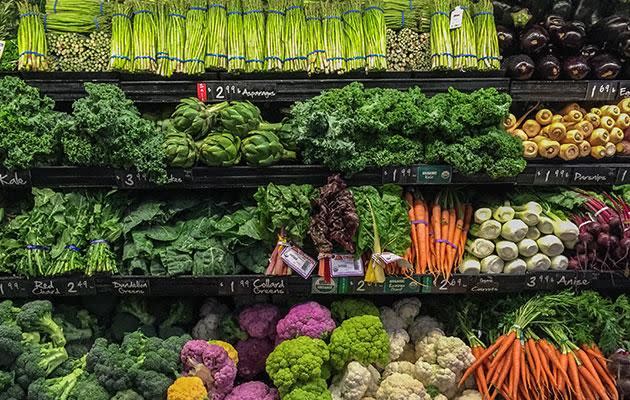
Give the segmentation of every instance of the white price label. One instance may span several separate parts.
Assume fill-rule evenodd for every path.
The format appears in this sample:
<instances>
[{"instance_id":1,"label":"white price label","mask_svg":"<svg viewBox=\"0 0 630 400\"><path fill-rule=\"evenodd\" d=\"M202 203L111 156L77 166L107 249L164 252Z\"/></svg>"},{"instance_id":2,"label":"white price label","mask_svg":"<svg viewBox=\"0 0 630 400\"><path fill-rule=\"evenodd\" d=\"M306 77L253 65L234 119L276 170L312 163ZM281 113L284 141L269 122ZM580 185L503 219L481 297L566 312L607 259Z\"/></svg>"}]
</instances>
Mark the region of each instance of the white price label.
<instances>
[{"instance_id":1,"label":"white price label","mask_svg":"<svg viewBox=\"0 0 630 400\"><path fill-rule=\"evenodd\" d=\"M464 10L461 6L457 6L451 13L450 22L450 29L457 29L461 27L462 25Z\"/></svg>"},{"instance_id":2,"label":"white price label","mask_svg":"<svg viewBox=\"0 0 630 400\"><path fill-rule=\"evenodd\" d=\"M318 263L314 259L307 255L298 247L294 246L290 246L285 248L282 252L281 257L284 262L293 270L305 279L309 278Z\"/></svg>"},{"instance_id":3,"label":"white price label","mask_svg":"<svg viewBox=\"0 0 630 400\"><path fill-rule=\"evenodd\" d=\"M331 275L334 277L343 277L364 276L364 270L363 263L361 259L355 259L353 254L333 254L330 259L331 267Z\"/></svg>"},{"instance_id":4,"label":"white price label","mask_svg":"<svg viewBox=\"0 0 630 400\"><path fill-rule=\"evenodd\" d=\"M377 263L384 267L388 265L396 265L403 269L413 269L413 266L408 261L401 257L393 253L387 252L383 252L385 253L373 254L372 257Z\"/></svg>"},{"instance_id":5,"label":"white price label","mask_svg":"<svg viewBox=\"0 0 630 400\"><path fill-rule=\"evenodd\" d=\"M2 59L3 52L5 47L5 41L0 40L0 59Z\"/></svg>"}]
</instances>

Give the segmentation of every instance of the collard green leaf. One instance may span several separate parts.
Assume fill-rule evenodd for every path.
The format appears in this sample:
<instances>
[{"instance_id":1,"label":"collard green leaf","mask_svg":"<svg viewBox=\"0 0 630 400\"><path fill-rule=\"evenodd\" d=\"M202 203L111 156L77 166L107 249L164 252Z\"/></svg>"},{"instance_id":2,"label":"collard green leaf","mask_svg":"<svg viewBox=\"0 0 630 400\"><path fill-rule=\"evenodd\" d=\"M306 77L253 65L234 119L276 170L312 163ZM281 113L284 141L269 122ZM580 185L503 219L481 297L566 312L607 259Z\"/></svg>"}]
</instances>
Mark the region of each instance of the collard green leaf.
<instances>
[{"instance_id":1,"label":"collard green leaf","mask_svg":"<svg viewBox=\"0 0 630 400\"><path fill-rule=\"evenodd\" d=\"M219 242L215 242L205 250L196 252L194 256L193 275L197 276L218 275L227 275L235 273L236 269L234 256Z\"/></svg>"},{"instance_id":2,"label":"collard green leaf","mask_svg":"<svg viewBox=\"0 0 630 400\"><path fill-rule=\"evenodd\" d=\"M145 222L153 221L157 216L162 214L162 210L163 203L159 202L154 202L150 201L141 203L138 207L125 216L123 223L124 227L123 232L125 235L137 226Z\"/></svg>"},{"instance_id":3,"label":"collard green leaf","mask_svg":"<svg viewBox=\"0 0 630 400\"><path fill-rule=\"evenodd\" d=\"M147 237L152 240L166 242L171 242L177 240L181 232L175 226L163 225L153 226L145 231Z\"/></svg>"},{"instance_id":4,"label":"collard green leaf","mask_svg":"<svg viewBox=\"0 0 630 400\"><path fill-rule=\"evenodd\" d=\"M171 247L169 247L160 252L159 256L167 275L172 276L190 274L193 268L193 258L188 254L182 253Z\"/></svg>"}]
</instances>

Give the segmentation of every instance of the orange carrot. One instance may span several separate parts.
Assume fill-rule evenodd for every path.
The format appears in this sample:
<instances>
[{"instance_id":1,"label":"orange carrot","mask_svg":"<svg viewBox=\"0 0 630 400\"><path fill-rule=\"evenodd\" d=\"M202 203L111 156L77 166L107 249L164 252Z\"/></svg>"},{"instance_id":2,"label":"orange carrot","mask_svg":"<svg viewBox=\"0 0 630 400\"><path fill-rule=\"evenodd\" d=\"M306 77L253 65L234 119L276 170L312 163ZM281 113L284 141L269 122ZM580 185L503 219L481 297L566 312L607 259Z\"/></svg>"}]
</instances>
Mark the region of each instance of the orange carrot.
<instances>
[{"instance_id":1,"label":"orange carrot","mask_svg":"<svg viewBox=\"0 0 630 400\"><path fill-rule=\"evenodd\" d=\"M439 251L439 244L438 240L442 239L441 238L441 217L442 213L440 204L439 203L439 195L434 202L432 213L433 235L434 263L434 275L438 274L440 264Z\"/></svg>"},{"instance_id":2,"label":"orange carrot","mask_svg":"<svg viewBox=\"0 0 630 400\"><path fill-rule=\"evenodd\" d=\"M543 339L542 338L539 342L545 352L548 359L550 361L554 368L557 368L564 379L570 382L569 378L566 373L562 368L560 362L555 354L553 346ZM557 387L557 383L555 386Z\"/></svg>"},{"instance_id":3,"label":"orange carrot","mask_svg":"<svg viewBox=\"0 0 630 400\"><path fill-rule=\"evenodd\" d=\"M592 360L592 364L597 372L597 374L603 382L607 388L607 389L611 395L610 397L614 399L619 398L618 392L614 381L608 369L603 367L596 359Z\"/></svg>"},{"instance_id":4,"label":"orange carrot","mask_svg":"<svg viewBox=\"0 0 630 400\"><path fill-rule=\"evenodd\" d=\"M566 353L562 352L559 356L560 365L560 369L566 373L568 366L568 356ZM563 391L564 385L569 383L564 381L564 377L558 372L556 376L557 381L559 389Z\"/></svg>"},{"instance_id":5,"label":"orange carrot","mask_svg":"<svg viewBox=\"0 0 630 400\"><path fill-rule=\"evenodd\" d=\"M520 381L521 364L521 344L519 340L515 340L512 347L512 352L510 356L512 359L512 369L510 379L509 387L510 391L509 392L513 399L517 399L518 395L518 389Z\"/></svg>"},{"instance_id":6,"label":"orange carrot","mask_svg":"<svg viewBox=\"0 0 630 400\"><path fill-rule=\"evenodd\" d=\"M516 338L516 332L512 330L503 342L498 350L494 360L491 363L489 368L492 370L496 367L497 361L503 357L512 347L513 343Z\"/></svg>"},{"instance_id":7,"label":"orange carrot","mask_svg":"<svg viewBox=\"0 0 630 400\"><path fill-rule=\"evenodd\" d=\"M465 207L464 224L462 232L462 236L460 238L460 242L456 245L458 245L458 252L457 265L461 264L465 251L465 245L467 240L467 236L472 222L474 212L473 208L471 204L466 204Z\"/></svg>"},{"instance_id":8,"label":"orange carrot","mask_svg":"<svg viewBox=\"0 0 630 400\"><path fill-rule=\"evenodd\" d=\"M449 221L450 217L450 211L447 207L441 210L440 228L441 230L439 248L440 249L439 253L440 269L443 276L445 276L446 264L446 246L445 240L448 240Z\"/></svg>"},{"instance_id":9,"label":"orange carrot","mask_svg":"<svg viewBox=\"0 0 630 400\"><path fill-rule=\"evenodd\" d=\"M583 377L586 384L582 385L583 388L588 387L596 393L603 400L609 399L609 397L604 386L603 386L595 374L594 376L589 370L583 363L582 365L578 367L578 372L581 377Z\"/></svg>"},{"instance_id":10,"label":"orange carrot","mask_svg":"<svg viewBox=\"0 0 630 400\"><path fill-rule=\"evenodd\" d=\"M596 371L594 366L587 354L583 350L579 349L580 350L575 351L575 353L578 357L583 366L584 366L597 381L603 388L603 383L599 377L598 372Z\"/></svg>"},{"instance_id":11,"label":"orange carrot","mask_svg":"<svg viewBox=\"0 0 630 400\"><path fill-rule=\"evenodd\" d=\"M427 221L427 224L422 226L423 230L426 255L426 268L431 268L431 253L430 222L431 216L429 212L429 205L426 201L422 201L421 205L423 210L423 213L425 217L425 221Z\"/></svg>"},{"instance_id":12,"label":"orange carrot","mask_svg":"<svg viewBox=\"0 0 630 400\"><path fill-rule=\"evenodd\" d=\"M427 224L426 208L423 201L415 200L414 205L414 212L416 219L416 224L415 226L418 250L417 251L417 273L424 274L427 267L427 262L428 250L425 246L426 239L425 239Z\"/></svg>"},{"instance_id":13,"label":"orange carrot","mask_svg":"<svg viewBox=\"0 0 630 400\"><path fill-rule=\"evenodd\" d=\"M459 383L460 387L468 378L468 377L488 359L501 345L505 340L509 340L513 341L516 334L515 332L510 332L509 336L502 335L478 357L465 372Z\"/></svg>"},{"instance_id":14,"label":"orange carrot","mask_svg":"<svg viewBox=\"0 0 630 400\"><path fill-rule=\"evenodd\" d=\"M475 371L475 380L477 385L478 391L482 394L482 398L486 398L489 394L489 389L488 389L486 377L483 368L477 368ZM476 346L472 348L472 352L476 359L482 356L484 349L480 346Z\"/></svg>"},{"instance_id":15,"label":"orange carrot","mask_svg":"<svg viewBox=\"0 0 630 400\"><path fill-rule=\"evenodd\" d=\"M510 357L506 357L503 364L500 369L496 370L499 372L497 379L493 383L496 389L490 399L493 400L500 390L503 394L509 397L509 393L507 389L502 389L503 383L507 377L507 376L511 369L512 365L511 366L512 361Z\"/></svg>"},{"instance_id":16,"label":"orange carrot","mask_svg":"<svg viewBox=\"0 0 630 400\"><path fill-rule=\"evenodd\" d=\"M451 214L449 222L449 242L447 248L447 267L449 271L449 275L453 270L458 248L459 238L463 229L464 221L464 210L461 204L457 204L457 207L452 211L455 211Z\"/></svg>"},{"instance_id":17,"label":"orange carrot","mask_svg":"<svg viewBox=\"0 0 630 400\"><path fill-rule=\"evenodd\" d=\"M523 344L519 343L521 348L520 353L520 378L522 382L521 387L523 388L524 396L521 396L525 399L530 399L529 393L530 383L528 371L526 362L525 357L525 349Z\"/></svg>"},{"instance_id":18,"label":"orange carrot","mask_svg":"<svg viewBox=\"0 0 630 400\"><path fill-rule=\"evenodd\" d=\"M575 358L571 355L569 355L568 360L568 373L570 385L575 395L578 400L584 400L584 397L582 393L582 388L581 388L579 376L577 368L577 364Z\"/></svg>"},{"instance_id":19,"label":"orange carrot","mask_svg":"<svg viewBox=\"0 0 630 400\"><path fill-rule=\"evenodd\" d=\"M557 387L557 383L553 374L550 368L550 363L548 357L546 353L543 349L539 340L536 344L537 351L539 356L541 360L541 370L546 379L548 383L552 385L553 388Z\"/></svg>"}]
</instances>

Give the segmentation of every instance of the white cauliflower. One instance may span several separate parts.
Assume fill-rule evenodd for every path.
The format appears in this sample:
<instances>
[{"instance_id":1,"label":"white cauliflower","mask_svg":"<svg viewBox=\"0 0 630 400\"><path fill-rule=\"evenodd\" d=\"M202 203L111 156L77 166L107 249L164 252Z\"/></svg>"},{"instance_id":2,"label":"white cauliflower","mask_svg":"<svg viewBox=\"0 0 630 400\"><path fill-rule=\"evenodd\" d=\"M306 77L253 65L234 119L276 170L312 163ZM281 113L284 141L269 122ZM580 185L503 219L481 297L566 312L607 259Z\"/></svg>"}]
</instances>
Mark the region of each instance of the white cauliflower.
<instances>
[{"instance_id":1,"label":"white cauliflower","mask_svg":"<svg viewBox=\"0 0 630 400\"><path fill-rule=\"evenodd\" d=\"M192 337L195 339L210 340L214 339L218 339L221 337L220 330L219 326L222 319L222 315L216 314L209 314L204 317L198 321L192 330Z\"/></svg>"},{"instance_id":2,"label":"white cauliflower","mask_svg":"<svg viewBox=\"0 0 630 400\"><path fill-rule=\"evenodd\" d=\"M383 380L380 385L376 393L375 400L425 400L426 392L423 384L419 381L408 375L395 373Z\"/></svg>"},{"instance_id":3,"label":"white cauliflower","mask_svg":"<svg viewBox=\"0 0 630 400\"><path fill-rule=\"evenodd\" d=\"M376 369L371 366L366 367L354 361L349 363L342 374L338 375L334 378L330 388L333 400L360 400L365 396L369 394L373 394L377 389L380 379L380 375Z\"/></svg>"},{"instance_id":4,"label":"white cauliflower","mask_svg":"<svg viewBox=\"0 0 630 400\"><path fill-rule=\"evenodd\" d=\"M437 395L431 398L431 400L448 400L448 399L445 395L441 394L437 394Z\"/></svg>"},{"instance_id":5,"label":"white cauliflower","mask_svg":"<svg viewBox=\"0 0 630 400\"><path fill-rule=\"evenodd\" d=\"M455 399L456 400L482 400L482 396L481 393L475 390L465 390L462 394Z\"/></svg>"},{"instance_id":6,"label":"white cauliflower","mask_svg":"<svg viewBox=\"0 0 630 400\"><path fill-rule=\"evenodd\" d=\"M229 312L229 308L224 304L213 298L208 298L204 300L204 301L199 310L199 316L202 318L212 314L215 314L221 316L225 315Z\"/></svg>"},{"instance_id":7,"label":"white cauliflower","mask_svg":"<svg viewBox=\"0 0 630 400\"><path fill-rule=\"evenodd\" d=\"M413 363L406 361L395 361L397 362L392 362L386 366L382 374L382 377L385 378L394 374L394 373L405 374L409 375L413 377L415 376L415 366Z\"/></svg>"},{"instance_id":8,"label":"white cauliflower","mask_svg":"<svg viewBox=\"0 0 630 400\"><path fill-rule=\"evenodd\" d=\"M443 330L443 324L442 324L432 317L423 315L416 317L409 327L408 330L412 342L416 342L422 339L433 330Z\"/></svg>"},{"instance_id":9,"label":"white cauliflower","mask_svg":"<svg viewBox=\"0 0 630 400\"><path fill-rule=\"evenodd\" d=\"M410 297L401 299L393 303L392 308L396 313L405 323L405 327L408 327L414 320L420 312L421 305L421 301L416 297Z\"/></svg>"},{"instance_id":10,"label":"white cauliflower","mask_svg":"<svg viewBox=\"0 0 630 400\"><path fill-rule=\"evenodd\" d=\"M389 337L390 345L390 360L395 361L399 359L403 352L405 346L410 340L409 334L403 329L395 329L387 332Z\"/></svg>"},{"instance_id":11,"label":"white cauliflower","mask_svg":"<svg viewBox=\"0 0 630 400\"><path fill-rule=\"evenodd\" d=\"M441 366L449 369L454 372L457 376L462 376L464 372L475 360L470 347L465 344L462 340L456 337L448 337L444 336L438 340L435 346L437 357L437 363Z\"/></svg>"},{"instance_id":12,"label":"white cauliflower","mask_svg":"<svg viewBox=\"0 0 630 400\"><path fill-rule=\"evenodd\" d=\"M415 342L415 347L416 359L425 361L429 363L433 364L437 363L437 355L436 344L441 338L445 337L442 331L434 330L428 333L421 341Z\"/></svg>"},{"instance_id":13,"label":"white cauliflower","mask_svg":"<svg viewBox=\"0 0 630 400\"><path fill-rule=\"evenodd\" d=\"M442 367L436 364L431 364L422 360L418 360L415 365L415 378L424 384L424 386L434 386L442 393L451 398L457 391L457 377L454 372L451 371L447 368Z\"/></svg>"},{"instance_id":14,"label":"white cauliflower","mask_svg":"<svg viewBox=\"0 0 630 400\"><path fill-rule=\"evenodd\" d=\"M384 327L386 331L391 331L399 329L406 329L406 324L404 320L390 307L385 306L380 308L380 317Z\"/></svg>"}]
</instances>

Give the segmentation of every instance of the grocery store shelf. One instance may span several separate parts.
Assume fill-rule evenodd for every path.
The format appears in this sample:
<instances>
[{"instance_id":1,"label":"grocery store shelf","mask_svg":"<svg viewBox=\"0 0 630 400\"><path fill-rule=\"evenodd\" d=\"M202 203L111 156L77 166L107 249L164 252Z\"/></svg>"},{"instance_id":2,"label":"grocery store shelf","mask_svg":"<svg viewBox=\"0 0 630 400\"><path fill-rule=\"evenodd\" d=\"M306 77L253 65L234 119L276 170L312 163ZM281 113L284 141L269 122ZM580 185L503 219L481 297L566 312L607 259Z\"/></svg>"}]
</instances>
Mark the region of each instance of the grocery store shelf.
<instances>
[{"instance_id":1,"label":"grocery store shelf","mask_svg":"<svg viewBox=\"0 0 630 400\"><path fill-rule=\"evenodd\" d=\"M559 102L602 101L614 101L622 97L630 97L630 80L596 81L584 81L511 81L510 92L514 101L521 102L532 102L536 101Z\"/></svg>"},{"instance_id":2,"label":"grocery store shelf","mask_svg":"<svg viewBox=\"0 0 630 400\"><path fill-rule=\"evenodd\" d=\"M303 279L297 276L285 277L275 277L255 275L200 277L147 277L143 276L81 277L38 279L25 279L0 276L0 298L26 298L83 296L109 293L118 296L207 296L298 295L335 295L339 294L358 295L439 294L463 294L480 295L492 293L507 293L545 291L568 289L590 289L612 291L630 291L630 279L620 273L589 271L546 271L537 273L514 275L503 274L493 275L455 275L447 281L427 275L417 276L412 279L403 277L388 277L383 284L367 283L361 278L335 278L329 283L318 277Z\"/></svg>"}]
</instances>

